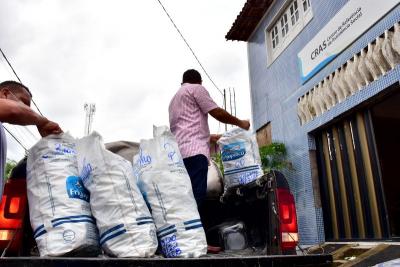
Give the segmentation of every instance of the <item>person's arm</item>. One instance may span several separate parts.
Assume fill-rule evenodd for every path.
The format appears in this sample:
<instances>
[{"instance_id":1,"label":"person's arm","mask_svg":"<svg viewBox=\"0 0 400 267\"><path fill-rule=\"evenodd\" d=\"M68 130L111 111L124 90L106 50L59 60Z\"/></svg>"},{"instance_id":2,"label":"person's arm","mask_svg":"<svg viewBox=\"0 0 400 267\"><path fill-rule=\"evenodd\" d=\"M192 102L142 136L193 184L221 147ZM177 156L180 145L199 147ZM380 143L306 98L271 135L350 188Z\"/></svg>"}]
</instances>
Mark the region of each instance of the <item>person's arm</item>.
<instances>
[{"instance_id":1,"label":"person's arm","mask_svg":"<svg viewBox=\"0 0 400 267\"><path fill-rule=\"evenodd\" d=\"M233 116L223 109L218 107L218 108L213 109L208 113L214 118L222 123L225 123L235 125L243 129L248 130L250 127L250 122L247 120L241 120L234 116Z\"/></svg>"},{"instance_id":2,"label":"person's arm","mask_svg":"<svg viewBox=\"0 0 400 267\"><path fill-rule=\"evenodd\" d=\"M218 105L213 101L208 92L203 86L199 85L192 93L197 103L204 114L208 113L220 122L235 125L246 130L250 129L250 124L248 120L241 120L231 115L223 109L218 107Z\"/></svg>"},{"instance_id":3,"label":"person's arm","mask_svg":"<svg viewBox=\"0 0 400 267\"><path fill-rule=\"evenodd\" d=\"M21 125L38 125L36 126L43 125L48 120L35 112L27 106L16 101L8 100L4 99L0 99L0 121L12 124Z\"/></svg>"},{"instance_id":4,"label":"person's arm","mask_svg":"<svg viewBox=\"0 0 400 267\"><path fill-rule=\"evenodd\" d=\"M57 134L62 132L62 131L58 124L54 122L50 121L46 118L33 111L32 109L25 105L16 101L13 101L4 99L0 99L0 121L3 122L12 124L25 126L26 125L36 125L39 131L42 136L46 136L50 134Z\"/></svg>"}]
</instances>

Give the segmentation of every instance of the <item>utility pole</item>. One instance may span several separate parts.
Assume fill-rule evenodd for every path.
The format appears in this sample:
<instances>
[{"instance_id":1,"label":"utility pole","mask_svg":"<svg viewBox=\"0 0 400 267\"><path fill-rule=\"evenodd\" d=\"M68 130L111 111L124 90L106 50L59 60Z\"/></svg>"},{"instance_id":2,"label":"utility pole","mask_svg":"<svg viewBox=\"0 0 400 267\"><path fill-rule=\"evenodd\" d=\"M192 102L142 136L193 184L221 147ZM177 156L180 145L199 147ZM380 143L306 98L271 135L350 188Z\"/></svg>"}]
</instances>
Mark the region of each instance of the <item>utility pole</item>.
<instances>
[{"instance_id":1,"label":"utility pole","mask_svg":"<svg viewBox=\"0 0 400 267\"><path fill-rule=\"evenodd\" d=\"M91 104L85 103L84 105L84 109L86 112L85 126L84 131L84 135L86 136L90 134L92 130L92 126L94 117L94 114L96 110L96 107L94 103L89 103Z\"/></svg>"}]
</instances>

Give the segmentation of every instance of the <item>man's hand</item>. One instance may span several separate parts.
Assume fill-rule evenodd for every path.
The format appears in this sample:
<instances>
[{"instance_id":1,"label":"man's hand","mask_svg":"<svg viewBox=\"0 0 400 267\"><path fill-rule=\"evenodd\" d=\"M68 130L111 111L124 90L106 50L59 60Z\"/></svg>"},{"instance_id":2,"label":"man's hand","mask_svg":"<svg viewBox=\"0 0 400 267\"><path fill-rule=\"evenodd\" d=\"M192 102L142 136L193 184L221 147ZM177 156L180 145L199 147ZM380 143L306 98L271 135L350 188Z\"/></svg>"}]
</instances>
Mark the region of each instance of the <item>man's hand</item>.
<instances>
[{"instance_id":1,"label":"man's hand","mask_svg":"<svg viewBox=\"0 0 400 267\"><path fill-rule=\"evenodd\" d=\"M250 126L250 124L249 120L241 120L239 125L238 126L243 129L245 130L249 130Z\"/></svg>"},{"instance_id":2,"label":"man's hand","mask_svg":"<svg viewBox=\"0 0 400 267\"><path fill-rule=\"evenodd\" d=\"M63 132L59 125L57 123L47 120L46 122L39 126L39 124L37 127L39 132L42 137L45 137L52 134L59 134Z\"/></svg>"},{"instance_id":3,"label":"man's hand","mask_svg":"<svg viewBox=\"0 0 400 267\"><path fill-rule=\"evenodd\" d=\"M210 137L210 143L215 143L223 136L220 134L211 134Z\"/></svg>"}]
</instances>

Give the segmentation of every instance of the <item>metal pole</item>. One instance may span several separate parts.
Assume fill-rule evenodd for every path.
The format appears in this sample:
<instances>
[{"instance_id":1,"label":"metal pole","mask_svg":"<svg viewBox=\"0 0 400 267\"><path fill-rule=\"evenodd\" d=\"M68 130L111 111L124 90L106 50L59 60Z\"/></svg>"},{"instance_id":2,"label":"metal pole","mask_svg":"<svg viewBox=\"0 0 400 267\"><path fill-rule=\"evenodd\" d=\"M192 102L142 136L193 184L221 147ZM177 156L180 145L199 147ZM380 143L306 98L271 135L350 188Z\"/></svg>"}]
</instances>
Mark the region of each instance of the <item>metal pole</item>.
<instances>
[{"instance_id":1,"label":"metal pole","mask_svg":"<svg viewBox=\"0 0 400 267\"><path fill-rule=\"evenodd\" d=\"M89 104L85 103L84 108L86 112L85 127L84 131L84 135L86 136L90 134L92 130L93 118L95 111L96 111L95 104Z\"/></svg>"},{"instance_id":2,"label":"metal pole","mask_svg":"<svg viewBox=\"0 0 400 267\"><path fill-rule=\"evenodd\" d=\"M89 117L89 106L86 102L84 105L84 109L86 113L85 116L85 121L84 132L84 136L87 136L88 134Z\"/></svg>"},{"instance_id":3,"label":"metal pole","mask_svg":"<svg viewBox=\"0 0 400 267\"><path fill-rule=\"evenodd\" d=\"M224 106L225 112L227 109L226 104L227 106L226 99L226 89L223 90L224 100ZM225 133L227 130L227 125L225 122Z\"/></svg>"},{"instance_id":4,"label":"metal pole","mask_svg":"<svg viewBox=\"0 0 400 267\"><path fill-rule=\"evenodd\" d=\"M236 101L235 92L235 88L233 88L234 100L234 115L236 118Z\"/></svg>"},{"instance_id":5,"label":"metal pole","mask_svg":"<svg viewBox=\"0 0 400 267\"><path fill-rule=\"evenodd\" d=\"M230 114L233 115L232 102L232 93L231 88L229 88L229 92L230 104ZM231 128L233 128L233 125L231 125Z\"/></svg>"},{"instance_id":6,"label":"metal pole","mask_svg":"<svg viewBox=\"0 0 400 267\"><path fill-rule=\"evenodd\" d=\"M231 88L229 88L230 100L230 114L233 115L232 102L232 95Z\"/></svg>"}]
</instances>

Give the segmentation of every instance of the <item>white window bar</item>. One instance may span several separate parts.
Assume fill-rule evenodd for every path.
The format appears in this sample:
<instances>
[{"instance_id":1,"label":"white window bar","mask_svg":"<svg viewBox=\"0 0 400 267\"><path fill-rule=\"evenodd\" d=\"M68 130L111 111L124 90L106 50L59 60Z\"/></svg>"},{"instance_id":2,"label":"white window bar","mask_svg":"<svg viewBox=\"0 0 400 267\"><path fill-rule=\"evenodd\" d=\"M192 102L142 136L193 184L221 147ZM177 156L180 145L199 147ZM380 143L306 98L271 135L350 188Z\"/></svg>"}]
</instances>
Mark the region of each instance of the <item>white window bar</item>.
<instances>
[{"instance_id":1,"label":"white window bar","mask_svg":"<svg viewBox=\"0 0 400 267\"><path fill-rule=\"evenodd\" d=\"M310 6L310 0L302 0L303 4L303 9L305 13L309 8Z\"/></svg>"},{"instance_id":2,"label":"white window bar","mask_svg":"<svg viewBox=\"0 0 400 267\"><path fill-rule=\"evenodd\" d=\"M274 27L271 32L271 36L273 49L274 49L278 46L279 42L278 31L278 27L277 25L275 26Z\"/></svg>"},{"instance_id":3,"label":"white window bar","mask_svg":"<svg viewBox=\"0 0 400 267\"><path fill-rule=\"evenodd\" d=\"M290 11L291 17L292 26L296 24L299 20L299 13L297 0L293 1L293 2L290 7ZM303 4L304 6L304 1ZM306 1L308 0L304 0Z\"/></svg>"},{"instance_id":4,"label":"white window bar","mask_svg":"<svg viewBox=\"0 0 400 267\"><path fill-rule=\"evenodd\" d=\"M281 26L282 36L283 38L287 35L289 31L288 18L286 12L281 18L280 23L281 21Z\"/></svg>"}]
</instances>

